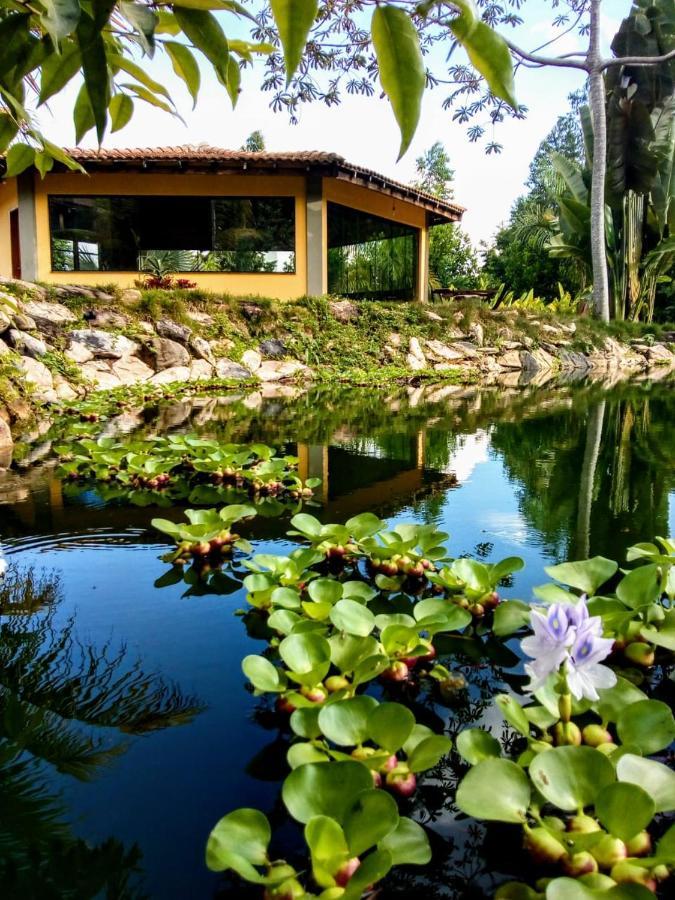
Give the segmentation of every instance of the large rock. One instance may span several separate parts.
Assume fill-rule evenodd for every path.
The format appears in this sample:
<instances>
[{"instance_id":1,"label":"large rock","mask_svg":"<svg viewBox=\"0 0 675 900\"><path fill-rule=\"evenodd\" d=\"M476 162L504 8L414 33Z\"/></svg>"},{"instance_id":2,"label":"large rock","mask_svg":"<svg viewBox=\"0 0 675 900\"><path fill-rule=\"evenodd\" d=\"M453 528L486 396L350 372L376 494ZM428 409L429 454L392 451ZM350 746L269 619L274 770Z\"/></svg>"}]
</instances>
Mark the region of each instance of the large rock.
<instances>
[{"instance_id":1,"label":"large rock","mask_svg":"<svg viewBox=\"0 0 675 900\"><path fill-rule=\"evenodd\" d=\"M285 360L283 361L267 361L263 362L255 374L262 382L275 381L280 381L287 378L309 375L310 371L307 367L298 361L292 360Z\"/></svg>"},{"instance_id":2,"label":"large rock","mask_svg":"<svg viewBox=\"0 0 675 900\"><path fill-rule=\"evenodd\" d=\"M19 362L19 364L24 373L25 380L33 385L39 397L47 399L55 398L53 387L53 379L51 371L40 361L30 357L22 356Z\"/></svg>"},{"instance_id":3,"label":"large rock","mask_svg":"<svg viewBox=\"0 0 675 900\"><path fill-rule=\"evenodd\" d=\"M407 355L406 360L407 367L414 371L420 371L426 369L427 365L426 361L422 358L422 359L414 354L409 352Z\"/></svg>"},{"instance_id":4,"label":"large rock","mask_svg":"<svg viewBox=\"0 0 675 900\"><path fill-rule=\"evenodd\" d=\"M522 369L522 364L520 354L517 350L509 350L498 357L498 364L504 369L509 369L518 370Z\"/></svg>"},{"instance_id":5,"label":"large rock","mask_svg":"<svg viewBox=\"0 0 675 900\"><path fill-rule=\"evenodd\" d=\"M250 372L255 373L258 371L262 363L262 355L255 350L249 349L242 354L241 361L242 365L246 367Z\"/></svg>"},{"instance_id":6,"label":"large rock","mask_svg":"<svg viewBox=\"0 0 675 900\"><path fill-rule=\"evenodd\" d=\"M90 361L94 358L94 355L84 344L77 342L71 342L68 349L65 352L65 356L73 362L80 365Z\"/></svg>"},{"instance_id":7,"label":"large rock","mask_svg":"<svg viewBox=\"0 0 675 900\"><path fill-rule=\"evenodd\" d=\"M258 348L261 355L267 359L280 359L287 355L288 349L285 343L278 339L267 339L262 341Z\"/></svg>"},{"instance_id":8,"label":"large rock","mask_svg":"<svg viewBox=\"0 0 675 900\"><path fill-rule=\"evenodd\" d=\"M475 322L470 325L469 330L469 335L472 341L479 346L483 346L484 340L484 331L483 327L479 322Z\"/></svg>"},{"instance_id":9,"label":"large rock","mask_svg":"<svg viewBox=\"0 0 675 900\"><path fill-rule=\"evenodd\" d=\"M9 426L3 418L0 418L0 451L4 451L13 447L13 440Z\"/></svg>"},{"instance_id":10,"label":"large rock","mask_svg":"<svg viewBox=\"0 0 675 900\"><path fill-rule=\"evenodd\" d=\"M124 306L129 306L136 305L142 298L141 291L136 289L125 289L120 292L118 300L119 303Z\"/></svg>"},{"instance_id":11,"label":"large rock","mask_svg":"<svg viewBox=\"0 0 675 900\"><path fill-rule=\"evenodd\" d=\"M529 373L548 372L554 367L555 362L554 357L541 348L531 350L523 350L520 354L520 359L523 370Z\"/></svg>"},{"instance_id":12,"label":"large rock","mask_svg":"<svg viewBox=\"0 0 675 900\"><path fill-rule=\"evenodd\" d=\"M12 316L12 325L19 330L24 331L33 331L37 329L37 324L34 319L20 312L18 312Z\"/></svg>"},{"instance_id":13,"label":"large rock","mask_svg":"<svg viewBox=\"0 0 675 900\"><path fill-rule=\"evenodd\" d=\"M1 334L8 330L12 324L12 318L10 314L3 309L1 305L0 306L0 334ZM2 294L0 294L0 304L2 303Z\"/></svg>"},{"instance_id":14,"label":"large rock","mask_svg":"<svg viewBox=\"0 0 675 900\"><path fill-rule=\"evenodd\" d=\"M118 360L113 363L111 368L114 375L120 380L122 384L135 384L149 380L154 374L154 370L145 364L139 357L129 356Z\"/></svg>"},{"instance_id":15,"label":"large rock","mask_svg":"<svg viewBox=\"0 0 675 900\"><path fill-rule=\"evenodd\" d=\"M48 349L47 345L44 341L18 329L11 328L7 333L8 338L13 348L23 355L35 358L41 357L46 353Z\"/></svg>"},{"instance_id":16,"label":"large rock","mask_svg":"<svg viewBox=\"0 0 675 900\"><path fill-rule=\"evenodd\" d=\"M145 342L140 354L145 363L160 371L178 366L183 367L189 367L191 360L191 356L187 349L181 344L168 338L156 337Z\"/></svg>"},{"instance_id":17,"label":"large rock","mask_svg":"<svg viewBox=\"0 0 675 900\"><path fill-rule=\"evenodd\" d=\"M197 335L194 335L190 338L189 345L196 357L207 362L208 363L213 366L216 362L210 343L205 339Z\"/></svg>"},{"instance_id":18,"label":"large rock","mask_svg":"<svg viewBox=\"0 0 675 900\"><path fill-rule=\"evenodd\" d=\"M64 305L47 301L30 299L23 302L22 307L22 312L34 320L38 328L51 334L61 331L64 326L77 321L77 317Z\"/></svg>"},{"instance_id":19,"label":"large rock","mask_svg":"<svg viewBox=\"0 0 675 900\"><path fill-rule=\"evenodd\" d=\"M660 343L656 343L648 349L646 356L651 365L665 365L675 363L675 356L669 351L667 347Z\"/></svg>"},{"instance_id":20,"label":"large rock","mask_svg":"<svg viewBox=\"0 0 675 900\"><path fill-rule=\"evenodd\" d=\"M96 388L102 389L106 389L118 387L122 385L122 381L112 372L111 363L101 359L99 360L93 360L82 365L81 370L83 377L92 382Z\"/></svg>"},{"instance_id":21,"label":"large rock","mask_svg":"<svg viewBox=\"0 0 675 900\"><path fill-rule=\"evenodd\" d=\"M465 354L462 350L453 349L440 341L436 340L426 340L425 345L427 354L432 356L433 358L445 361L455 361L463 359Z\"/></svg>"},{"instance_id":22,"label":"large rock","mask_svg":"<svg viewBox=\"0 0 675 900\"><path fill-rule=\"evenodd\" d=\"M5 340L0 339L0 357L4 355L9 354L11 351L7 344L3 341Z\"/></svg>"},{"instance_id":23,"label":"large rock","mask_svg":"<svg viewBox=\"0 0 675 900\"><path fill-rule=\"evenodd\" d=\"M30 282L24 281L7 276L0 275L0 284L4 285L8 285L20 290L29 295L38 298L46 298L47 292L45 288Z\"/></svg>"},{"instance_id":24,"label":"large rock","mask_svg":"<svg viewBox=\"0 0 675 900\"><path fill-rule=\"evenodd\" d=\"M359 307L352 301L348 299L338 301L330 301L329 308L331 313L335 319L344 324L347 324L357 319L359 315Z\"/></svg>"},{"instance_id":25,"label":"large rock","mask_svg":"<svg viewBox=\"0 0 675 900\"><path fill-rule=\"evenodd\" d=\"M62 375L55 373L53 376L54 390L59 400L67 401L71 401L76 399L78 395L74 389Z\"/></svg>"},{"instance_id":26,"label":"large rock","mask_svg":"<svg viewBox=\"0 0 675 900\"><path fill-rule=\"evenodd\" d=\"M190 368L187 366L179 365L165 368L153 375L149 382L150 384L161 385L176 382L186 382L190 380Z\"/></svg>"},{"instance_id":27,"label":"large rock","mask_svg":"<svg viewBox=\"0 0 675 900\"><path fill-rule=\"evenodd\" d=\"M216 376L221 379L227 379L242 380L251 379L251 372L243 366L229 359L219 359L216 363Z\"/></svg>"},{"instance_id":28,"label":"large rock","mask_svg":"<svg viewBox=\"0 0 675 900\"><path fill-rule=\"evenodd\" d=\"M215 322L214 318L210 315L202 311L188 310L186 314L189 319L203 326L209 326L214 324Z\"/></svg>"},{"instance_id":29,"label":"large rock","mask_svg":"<svg viewBox=\"0 0 675 900\"><path fill-rule=\"evenodd\" d=\"M139 345L122 335L115 335L108 332L92 329L80 329L70 332L71 342L81 344L91 352L95 358L103 358L118 359L136 353Z\"/></svg>"},{"instance_id":30,"label":"large rock","mask_svg":"<svg viewBox=\"0 0 675 900\"><path fill-rule=\"evenodd\" d=\"M450 348L455 351L461 353L464 358L475 359L480 354L474 345L466 341L454 341L450 344Z\"/></svg>"},{"instance_id":31,"label":"large rock","mask_svg":"<svg viewBox=\"0 0 675 900\"><path fill-rule=\"evenodd\" d=\"M214 377L214 368L210 363L203 359L193 360L189 370L190 372L189 381L209 380Z\"/></svg>"},{"instance_id":32,"label":"large rock","mask_svg":"<svg viewBox=\"0 0 675 900\"><path fill-rule=\"evenodd\" d=\"M156 331L162 337L183 343L187 343L193 331L188 326L182 325L173 321L165 319L160 319L156 324Z\"/></svg>"},{"instance_id":33,"label":"large rock","mask_svg":"<svg viewBox=\"0 0 675 900\"><path fill-rule=\"evenodd\" d=\"M127 317L113 310L107 309L95 309L93 318L88 319L90 326L99 328L104 327L120 329L125 327L128 323Z\"/></svg>"}]
</instances>

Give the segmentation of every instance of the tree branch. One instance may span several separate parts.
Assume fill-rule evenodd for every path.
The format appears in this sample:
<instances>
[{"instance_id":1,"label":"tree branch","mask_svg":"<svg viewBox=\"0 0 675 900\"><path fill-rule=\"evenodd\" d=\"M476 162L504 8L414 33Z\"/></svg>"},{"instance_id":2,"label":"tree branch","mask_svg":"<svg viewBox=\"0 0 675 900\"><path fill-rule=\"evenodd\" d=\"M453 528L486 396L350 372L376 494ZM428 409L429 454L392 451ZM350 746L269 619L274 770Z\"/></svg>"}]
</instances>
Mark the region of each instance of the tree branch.
<instances>
[{"instance_id":1,"label":"tree branch","mask_svg":"<svg viewBox=\"0 0 675 900\"><path fill-rule=\"evenodd\" d=\"M613 66L644 66L657 65L671 60L675 60L675 48L662 56L644 57L619 57L603 61L600 68L603 70Z\"/></svg>"},{"instance_id":2,"label":"tree branch","mask_svg":"<svg viewBox=\"0 0 675 900\"><path fill-rule=\"evenodd\" d=\"M511 51L522 59L544 66L548 66L572 68L588 72L588 67L586 62L578 61L564 57L545 57L530 53L523 50L502 35L503 39Z\"/></svg>"}]
</instances>

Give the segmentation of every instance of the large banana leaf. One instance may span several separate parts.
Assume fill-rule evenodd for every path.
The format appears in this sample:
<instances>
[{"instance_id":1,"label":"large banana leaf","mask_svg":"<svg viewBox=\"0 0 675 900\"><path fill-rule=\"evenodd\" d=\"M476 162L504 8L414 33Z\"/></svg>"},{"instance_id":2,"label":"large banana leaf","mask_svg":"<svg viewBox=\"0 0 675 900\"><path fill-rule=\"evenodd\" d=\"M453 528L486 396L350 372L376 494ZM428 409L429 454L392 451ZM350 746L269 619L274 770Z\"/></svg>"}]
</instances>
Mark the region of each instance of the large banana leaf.
<instances>
[{"instance_id":1,"label":"large banana leaf","mask_svg":"<svg viewBox=\"0 0 675 900\"><path fill-rule=\"evenodd\" d=\"M660 236L664 235L667 227L675 233L675 97L670 97L667 103L653 113L652 117L655 135L654 150L657 161L657 169L651 192L651 205Z\"/></svg>"},{"instance_id":2,"label":"large banana leaf","mask_svg":"<svg viewBox=\"0 0 675 900\"><path fill-rule=\"evenodd\" d=\"M606 186L608 202L615 208L621 206L626 192L631 191L642 194L648 194L657 172L657 158L652 146L655 136L649 109L633 95L629 97L615 94L610 100L607 119L607 173Z\"/></svg>"},{"instance_id":3,"label":"large banana leaf","mask_svg":"<svg viewBox=\"0 0 675 900\"><path fill-rule=\"evenodd\" d=\"M581 203L589 203L589 191L584 180L582 169L577 163L563 156L556 151L551 151L550 158L553 166L555 170L563 179L567 188L572 195L573 199Z\"/></svg>"}]
</instances>

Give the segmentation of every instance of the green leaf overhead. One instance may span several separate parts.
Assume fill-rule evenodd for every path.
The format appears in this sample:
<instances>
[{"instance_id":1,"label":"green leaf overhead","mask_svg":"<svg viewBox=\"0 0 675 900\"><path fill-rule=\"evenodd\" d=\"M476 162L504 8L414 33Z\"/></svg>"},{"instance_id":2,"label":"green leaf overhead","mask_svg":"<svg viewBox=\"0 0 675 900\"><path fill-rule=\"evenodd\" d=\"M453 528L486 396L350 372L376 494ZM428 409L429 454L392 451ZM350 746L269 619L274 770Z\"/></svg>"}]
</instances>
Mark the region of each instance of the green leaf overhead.
<instances>
[{"instance_id":1,"label":"green leaf overhead","mask_svg":"<svg viewBox=\"0 0 675 900\"><path fill-rule=\"evenodd\" d=\"M134 106L132 99L127 95L122 93L118 93L110 100L109 110L111 121L111 133L121 130L130 120L133 114Z\"/></svg>"},{"instance_id":2,"label":"green leaf overhead","mask_svg":"<svg viewBox=\"0 0 675 900\"><path fill-rule=\"evenodd\" d=\"M76 32L80 50L85 87L99 143L103 140L107 123L107 109L110 97L110 77L106 54L106 45L94 19L83 11Z\"/></svg>"},{"instance_id":3,"label":"green leaf overhead","mask_svg":"<svg viewBox=\"0 0 675 900\"><path fill-rule=\"evenodd\" d=\"M227 77L229 54L229 49L227 39L220 24L213 14L207 10L191 9L180 7L174 7L174 14L178 23L187 37L197 49L201 51L211 63L223 84L227 84Z\"/></svg>"},{"instance_id":4,"label":"green leaf overhead","mask_svg":"<svg viewBox=\"0 0 675 900\"><path fill-rule=\"evenodd\" d=\"M460 16L453 20L450 25L452 32L465 49L473 66L483 75L492 93L509 104L514 110L519 108L516 100L512 58L506 42L490 27L478 19L473 2L462 0L457 5L461 11Z\"/></svg>"},{"instance_id":5,"label":"green leaf overhead","mask_svg":"<svg viewBox=\"0 0 675 900\"><path fill-rule=\"evenodd\" d=\"M318 0L271 0L270 4L283 50L286 72L286 84L289 84L299 65L305 48L311 27L316 18L318 10Z\"/></svg>"},{"instance_id":6,"label":"green leaf overhead","mask_svg":"<svg viewBox=\"0 0 675 900\"><path fill-rule=\"evenodd\" d=\"M386 5L377 8L373 15L371 28L373 45L377 59L382 87L389 99L401 133L401 142L398 159L402 157L410 145L418 124L426 78L425 69L417 32L408 13L394 6Z\"/></svg>"},{"instance_id":7,"label":"green leaf overhead","mask_svg":"<svg viewBox=\"0 0 675 900\"><path fill-rule=\"evenodd\" d=\"M79 0L40 0L47 12L40 17L42 24L55 41L60 41L75 30L80 18L81 9Z\"/></svg>"}]
</instances>

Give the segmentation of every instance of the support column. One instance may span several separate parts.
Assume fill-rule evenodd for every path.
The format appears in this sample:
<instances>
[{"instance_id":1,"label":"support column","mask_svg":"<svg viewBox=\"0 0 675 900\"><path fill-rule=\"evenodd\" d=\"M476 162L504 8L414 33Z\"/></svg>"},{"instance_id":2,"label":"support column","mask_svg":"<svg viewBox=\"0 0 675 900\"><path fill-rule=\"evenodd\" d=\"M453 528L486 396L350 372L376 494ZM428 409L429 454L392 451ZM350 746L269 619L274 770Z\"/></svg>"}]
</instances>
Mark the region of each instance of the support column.
<instances>
[{"instance_id":1,"label":"support column","mask_svg":"<svg viewBox=\"0 0 675 900\"><path fill-rule=\"evenodd\" d=\"M35 197L35 175L32 169L22 173L17 177L19 241L20 249L21 275L24 281L38 281L37 231Z\"/></svg>"},{"instance_id":2,"label":"support column","mask_svg":"<svg viewBox=\"0 0 675 900\"><path fill-rule=\"evenodd\" d=\"M428 298L429 270L429 235L428 218L424 226L419 230L418 249L417 281L416 292L416 300L423 303L427 302Z\"/></svg>"},{"instance_id":3,"label":"support column","mask_svg":"<svg viewBox=\"0 0 675 900\"><path fill-rule=\"evenodd\" d=\"M306 188L307 256L307 295L316 296L327 293L327 245L325 205L323 197L322 176L308 176Z\"/></svg>"}]
</instances>

